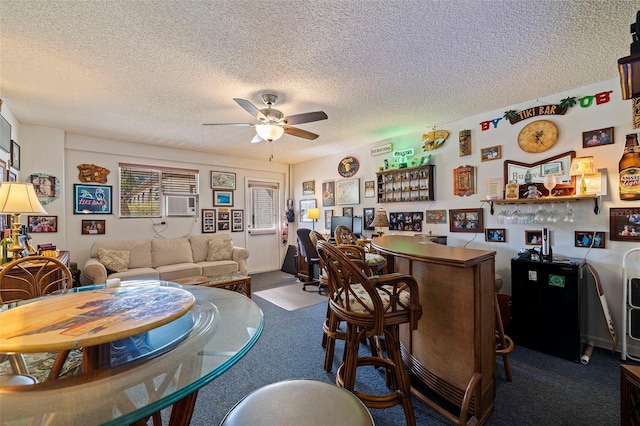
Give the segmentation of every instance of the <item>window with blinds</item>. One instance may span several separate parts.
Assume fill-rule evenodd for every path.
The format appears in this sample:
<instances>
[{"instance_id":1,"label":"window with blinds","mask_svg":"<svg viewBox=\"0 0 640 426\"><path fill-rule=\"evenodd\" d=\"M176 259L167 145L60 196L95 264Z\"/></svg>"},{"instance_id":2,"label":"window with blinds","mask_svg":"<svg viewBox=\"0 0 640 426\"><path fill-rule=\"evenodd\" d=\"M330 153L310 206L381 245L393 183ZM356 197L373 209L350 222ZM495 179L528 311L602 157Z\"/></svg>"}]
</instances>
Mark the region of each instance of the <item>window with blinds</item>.
<instances>
[{"instance_id":1,"label":"window with blinds","mask_svg":"<svg viewBox=\"0 0 640 426\"><path fill-rule=\"evenodd\" d=\"M277 188L267 187L251 186L250 184L252 202L251 225L254 233L259 233L263 231L262 233L267 233L276 232L276 224Z\"/></svg>"},{"instance_id":2,"label":"window with blinds","mask_svg":"<svg viewBox=\"0 0 640 426\"><path fill-rule=\"evenodd\" d=\"M199 194L199 175L197 170L176 169L129 164L119 164L120 192L120 217L163 217L162 203L164 196L182 196L187 197Z\"/></svg>"}]
</instances>

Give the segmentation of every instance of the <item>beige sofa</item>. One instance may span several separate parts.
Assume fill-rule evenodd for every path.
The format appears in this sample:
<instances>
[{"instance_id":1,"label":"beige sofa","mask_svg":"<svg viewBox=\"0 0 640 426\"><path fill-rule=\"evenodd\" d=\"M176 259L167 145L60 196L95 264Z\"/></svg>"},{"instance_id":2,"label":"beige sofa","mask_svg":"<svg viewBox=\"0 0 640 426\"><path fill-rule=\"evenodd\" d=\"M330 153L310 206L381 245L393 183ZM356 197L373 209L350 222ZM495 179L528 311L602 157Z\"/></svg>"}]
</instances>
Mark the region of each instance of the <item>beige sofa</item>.
<instances>
[{"instance_id":1,"label":"beige sofa","mask_svg":"<svg viewBox=\"0 0 640 426\"><path fill-rule=\"evenodd\" d=\"M209 276L236 272L247 276L246 260L250 254L246 248L234 247L229 235L198 235L187 238L170 238L100 241L94 243L90 252L90 257L85 263L82 273L93 284L105 283L107 278L118 278L126 280L149 278L169 281L192 276ZM109 270L105 264L113 268Z\"/></svg>"}]
</instances>

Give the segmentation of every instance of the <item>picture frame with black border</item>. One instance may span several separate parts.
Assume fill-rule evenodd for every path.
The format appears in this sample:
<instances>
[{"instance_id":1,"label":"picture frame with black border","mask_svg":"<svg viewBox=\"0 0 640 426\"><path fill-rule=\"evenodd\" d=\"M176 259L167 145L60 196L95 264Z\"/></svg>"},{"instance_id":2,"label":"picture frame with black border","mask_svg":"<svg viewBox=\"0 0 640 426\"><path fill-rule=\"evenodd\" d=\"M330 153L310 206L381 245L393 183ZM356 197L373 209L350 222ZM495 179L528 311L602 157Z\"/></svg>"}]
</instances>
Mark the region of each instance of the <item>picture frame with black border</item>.
<instances>
[{"instance_id":1,"label":"picture frame with black border","mask_svg":"<svg viewBox=\"0 0 640 426\"><path fill-rule=\"evenodd\" d=\"M524 231L525 239L525 244L527 245L542 246L542 237L543 231L541 230L526 230Z\"/></svg>"},{"instance_id":2,"label":"picture frame with black border","mask_svg":"<svg viewBox=\"0 0 640 426\"><path fill-rule=\"evenodd\" d=\"M21 156L20 149L21 149L19 144L13 140L11 140L10 156L11 160L11 166L17 170L20 170L21 160L20 162Z\"/></svg>"},{"instance_id":3,"label":"picture frame with black border","mask_svg":"<svg viewBox=\"0 0 640 426\"><path fill-rule=\"evenodd\" d=\"M112 187L105 185L96 185L74 184L74 214L112 214Z\"/></svg>"},{"instance_id":4,"label":"picture frame with black border","mask_svg":"<svg viewBox=\"0 0 640 426\"><path fill-rule=\"evenodd\" d=\"M503 243L506 242L506 228L485 228L485 241L490 242L499 242Z\"/></svg>"},{"instance_id":5,"label":"picture frame with black border","mask_svg":"<svg viewBox=\"0 0 640 426\"><path fill-rule=\"evenodd\" d=\"M29 215L27 218L29 233L53 233L58 232L58 216L46 215L35 216Z\"/></svg>"},{"instance_id":6,"label":"picture frame with black border","mask_svg":"<svg viewBox=\"0 0 640 426\"><path fill-rule=\"evenodd\" d=\"M213 190L213 205L216 207L232 207L234 204L234 198L233 200L234 195L233 191L221 190Z\"/></svg>"},{"instance_id":7,"label":"picture frame with black border","mask_svg":"<svg viewBox=\"0 0 640 426\"><path fill-rule=\"evenodd\" d=\"M613 241L621 241L636 242L640 241L640 207L633 207L629 208L610 208L609 211L610 222L609 239Z\"/></svg>"},{"instance_id":8,"label":"picture frame with black border","mask_svg":"<svg viewBox=\"0 0 640 426\"><path fill-rule=\"evenodd\" d=\"M582 142L583 148L590 148L614 143L614 127L610 127L584 132L582 134Z\"/></svg>"},{"instance_id":9,"label":"picture frame with black border","mask_svg":"<svg viewBox=\"0 0 640 426\"><path fill-rule=\"evenodd\" d=\"M593 231L574 231L574 243L575 247L605 249L605 232Z\"/></svg>"},{"instance_id":10,"label":"picture frame with black border","mask_svg":"<svg viewBox=\"0 0 640 426\"><path fill-rule=\"evenodd\" d=\"M343 214L341 215L349 217L353 217L354 213L354 208L352 207L343 207Z\"/></svg>"},{"instance_id":11,"label":"picture frame with black border","mask_svg":"<svg viewBox=\"0 0 640 426\"><path fill-rule=\"evenodd\" d=\"M243 232L244 230L244 212L241 208L236 210L231 210L231 231L234 232Z\"/></svg>"},{"instance_id":12,"label":"picture frame with black border","mask_svg":"<svg viewBox=\"0 0 640 426\"><path fill-rule=\"evenodd\" d=\"M218 190L236 190L236 173L232 172L211 171L211 189Z\"/></svg>"},{"instance_id":13,"label":"picture frame with black border","mask_svg":"<svg viewBox=\"0 0 640 426\"><path fill-rule=\"evenodd\" d=\"M101 235L106 233L106 220L101 220L91 219L89 220L82 220L81 223L82 228L81 229L81 235Z\"/></svg>"},{"instance_id":14,"label":"picture frame with black border","mask_svg":"<svg viewBox=\"0 0 640 426\"><path fill-rule=\"evenodd\" d=\"M363 208L363 223L364 221L363 228L366 230L374 230L375 228L372 223L375 217L375 208L371 207L373 208Z\"/></svg>"},{"instance_id":15,"label":"picture frame with black border","mask_svg":"<svg viewBox=\"0 0 640 426\"><path fill-rule=\"evenodd\" d=\"M210 233L216 233L216 209L201 209L202 232L203 234Z\"/></svg>"},{"instance_id":16,"label":"picture frame with black border","mask_svg":"<svg viewBox=\"0 0 640 426\"><path fill-rule=\"evenodd\" d=\"M449 209L449 216L450 232L484 233L484 220L483 222L484 210L481 208L475 208L471 209Z\"/></svg>"}]
</instances>

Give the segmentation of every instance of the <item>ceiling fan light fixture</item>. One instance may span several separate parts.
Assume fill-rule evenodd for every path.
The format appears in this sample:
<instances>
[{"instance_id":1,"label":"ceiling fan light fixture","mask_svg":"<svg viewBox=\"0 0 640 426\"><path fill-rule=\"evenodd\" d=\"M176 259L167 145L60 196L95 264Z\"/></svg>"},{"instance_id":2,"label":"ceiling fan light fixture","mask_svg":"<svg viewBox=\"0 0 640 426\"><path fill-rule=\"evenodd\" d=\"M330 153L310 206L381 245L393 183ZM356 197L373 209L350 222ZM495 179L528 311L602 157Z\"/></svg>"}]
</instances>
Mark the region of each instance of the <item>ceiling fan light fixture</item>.
<instances>
[{"instance_id":1,"label":"ceiling fan light fixture","mask_svg":"<svg viewBox=\"0 0 640 426\"><path fill-rule=\"evenodd\" d=\"M271 142L276 140L280 138L284 133L284 129L279 126L271 124L261 124L255 126L257 134L264 140Z\"/></svg>"}]
</instances>

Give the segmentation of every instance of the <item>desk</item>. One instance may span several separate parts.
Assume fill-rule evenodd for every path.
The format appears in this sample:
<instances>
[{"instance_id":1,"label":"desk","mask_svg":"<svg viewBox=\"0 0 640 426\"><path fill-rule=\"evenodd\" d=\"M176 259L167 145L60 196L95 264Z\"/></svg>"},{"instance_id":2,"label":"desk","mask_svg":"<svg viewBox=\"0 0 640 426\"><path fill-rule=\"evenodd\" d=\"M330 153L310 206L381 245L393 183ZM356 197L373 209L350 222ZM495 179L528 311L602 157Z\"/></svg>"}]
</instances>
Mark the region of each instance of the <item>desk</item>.
<instances>
[{"instance_id":1,"label":"desk","mask_svg":"<svg viewBox=\"0 0 640 426\"><path fill-rule=\"evenodd\" d=\"M482 425L493 410L496 392L495 373L495 316L494 305L495 252L446 246L413 236L387 235L372 239L372 246L388 257L390 271L413 275L419 286L419 300L423 310L423 315L418 324L418 328L412 332L406 327L401 328L400 337L403 357L411 372L440 396L460 407L467 386L475 373L481 373L480 383L474 393L470 410Z\"/></svg>"},{"instance_id":2,"label":"desk","mask_svg":"<svg viewBox=\"0 0 640 426\"><path fill-rule=\"evenodd\" d=\"M189 314L193 317L194 324L190 334L170 351L151 359L145 358L108 368L102 368L88 373L59 380L30 386L0 387L0 410L3 422L27 422L69 425L107 424L112 425L131 424L175 403L171 424L189 424L198 389L212 381L237 362L255 343L263 330L263 315L255 303L243 295L225 290L199 286L183 286L196 300Z\"/></svg>"}]
</instances>

